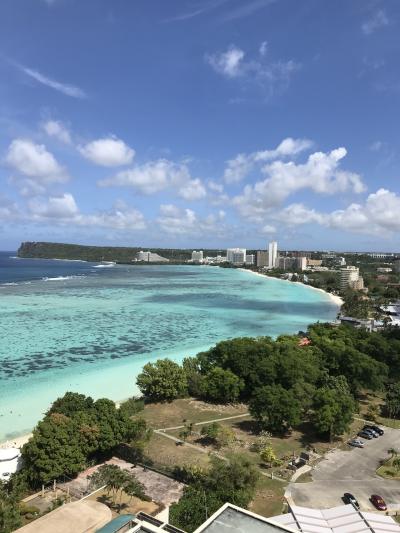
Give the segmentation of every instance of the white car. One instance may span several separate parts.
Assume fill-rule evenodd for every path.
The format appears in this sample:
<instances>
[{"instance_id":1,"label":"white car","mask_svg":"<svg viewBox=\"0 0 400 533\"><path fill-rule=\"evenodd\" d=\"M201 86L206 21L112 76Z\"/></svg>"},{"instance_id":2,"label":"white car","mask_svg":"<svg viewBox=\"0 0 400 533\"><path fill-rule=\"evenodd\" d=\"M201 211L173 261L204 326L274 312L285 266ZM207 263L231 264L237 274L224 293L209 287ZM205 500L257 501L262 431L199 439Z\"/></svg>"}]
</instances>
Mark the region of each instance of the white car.
<instances>
[{"instance_id":1,"label":"white car","mask_svg":"<svg viewBox=\"0 0 400 533\"><path fill-rule=\"evenodd\" d=\"M350 446L362 448L364 447L364 442L362 440L358 439L353 439L348 442L348 443Z\"/></svg>"}]
</instances>

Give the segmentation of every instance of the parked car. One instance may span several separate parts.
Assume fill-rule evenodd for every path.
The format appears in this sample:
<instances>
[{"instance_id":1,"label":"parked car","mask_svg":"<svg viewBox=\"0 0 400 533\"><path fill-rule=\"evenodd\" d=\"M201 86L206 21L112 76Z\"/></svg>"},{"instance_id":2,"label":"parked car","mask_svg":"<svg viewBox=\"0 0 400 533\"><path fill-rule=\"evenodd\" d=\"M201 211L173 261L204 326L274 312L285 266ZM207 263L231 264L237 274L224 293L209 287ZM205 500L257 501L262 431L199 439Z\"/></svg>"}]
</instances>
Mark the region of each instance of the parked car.
<instances>
[{"instance_id":1,"label":"parked car","mask_svg":"<svg viewBox=\"0 0 400 533\"><path fill-rule=\"evenodd\" d=\"M373 439L373 435L369 432L365 431L360 431L358 434L358 436L364 438L368 440L372 440Z\"/></svg>"},{"instance_id":2,"label":"parked car","mask_svg":"<svg viewBox=\"0 0 400 533\"><path fill-rule=\"evenodd\" d=\"M381 496L374 494L370 497L371 504L372 503L378 510L385 511L387 510L387 506L385 502Z\"/></svg>"},{"instance_id":3,"label":"parked car","mask_svg":"<svg viewBox=\"0 0 400 533\"><path fill-rule=\"evenodd\" d=\"M384 435L384 430L381 428L375 425L372 425L371 428L375 431L381 436Z\"/></svg>"},{"instance_id":4,"label":"parked car","mask_svg":"<svg viewBox=\"0 0 400 533\"><path fill-rule=\"evenodd\" d=\"M378 438L379 436L379 434L374 430L373 430L371 426L367 426L367 425L363 427L362 431L365 431L371 433L374 438Z\"/></svg>"},{"instance_id":5,"label":"parked car","mask_svg":"<svg viewBox=\"0 0 400 533\"><path fill-rule=\"evenodd\" d=\"M364 448L364 442L362 440L358 439L353 439L348 442L349 445L355 447Z\"/></svg>"},{"instance_id":6,"label":"parked car","mask_svg":"<svg viewBox=\"0 0 400 533\"><path fill-rule=\"evenodd\" d=\"M354 496L350 493L344 493L342 499L345 504L350 504L354 506L358 509L360 507L358 502Z\"/></svg>"}]
</instances>

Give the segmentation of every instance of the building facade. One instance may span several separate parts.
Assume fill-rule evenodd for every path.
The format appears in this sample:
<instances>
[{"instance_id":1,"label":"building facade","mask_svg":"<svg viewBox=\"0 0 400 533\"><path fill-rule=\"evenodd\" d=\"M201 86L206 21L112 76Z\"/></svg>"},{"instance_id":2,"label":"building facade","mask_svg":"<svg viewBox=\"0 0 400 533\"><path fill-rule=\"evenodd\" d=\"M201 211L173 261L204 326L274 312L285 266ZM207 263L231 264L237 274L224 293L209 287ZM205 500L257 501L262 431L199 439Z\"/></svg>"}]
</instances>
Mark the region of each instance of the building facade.
<instances>
[{"instance_id":1,"label":"building facade","mask_svg":"<svg viewBox=\"0 0 400 533\"><path fill-rule=\"evenodd\" d=\"M256 266L259 267L267 267L268 265L268 252L263 250L256 252Z\"/></svg>"},{"instance_id":2,"label":"building facade","mask_svg":"<svg viewBox=\"0 0 400 533\"><path fill-rule=\"evenodd\" d=\"M246 249L240 248L229 248L231 249L227 249L227 254L226 258L227 262L234 264L244 264L246 261Z\"/></svg>"},{"instance_id":3,"label":"building facade","mask_svg":"<svg viewBox=\"0 0 400 533\"><path fill-rule=\"evenodd\" d=\"M359 278L359 267L349 266L340 269L340 289L342 290L346 290L346 289L351 287L351 284L358 282Z\"/></svg>"},{"instance_id":4,"label":"building facade","mask_svg":"<svg viewBox=\"0 0 400 533\"><path fill-rule=\"evenodd\" d=\"M277 265L278 259L278 245L276 241L273 241L269 243L268 248L268 268L275 268L279 265Z\"/></svg>"},{"instance_id":5,"label":"building facade","mask_svg":"<svg viewBox=\"0 0 400 533\"><path fill-rule=\"evenodd\" d=\"M202 263L204 258L203 257L203 251L194 251L196 250L192 251L192 262Z\"/></svg>"}]
</instances>

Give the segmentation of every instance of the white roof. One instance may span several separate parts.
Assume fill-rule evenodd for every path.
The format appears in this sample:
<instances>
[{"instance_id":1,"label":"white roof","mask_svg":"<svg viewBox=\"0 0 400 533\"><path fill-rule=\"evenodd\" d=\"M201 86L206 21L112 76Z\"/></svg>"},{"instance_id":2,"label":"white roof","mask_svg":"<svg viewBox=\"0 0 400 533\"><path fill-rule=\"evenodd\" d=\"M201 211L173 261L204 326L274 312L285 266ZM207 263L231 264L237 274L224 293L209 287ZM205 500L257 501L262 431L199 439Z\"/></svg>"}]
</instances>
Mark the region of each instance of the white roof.
<instances>
[{"instance_id":1,"label":"white roof","mask_svg":"<svg viewBox=\"0 0 400 533\"><path fill-rule=\"evenodd\" d=\"M400 533L400 525L395 522L390 516L374 513L369 513L356 510L352 505L343 505L329 509L323 510L313 509L292 505L290 513L274 517L274 521L304 533Z\"/></svg>"},{"instance_id":2,"label":"white roof","mask_svg":"<svg viewBox=\"0 0 400 533\"><path fill-rule=\"evenodd\" d=\"M20 456L20 450L21 449L12 447L10 448L0 448L0 461L8 461L16 458Z\"/></svg>"}]
</instances>

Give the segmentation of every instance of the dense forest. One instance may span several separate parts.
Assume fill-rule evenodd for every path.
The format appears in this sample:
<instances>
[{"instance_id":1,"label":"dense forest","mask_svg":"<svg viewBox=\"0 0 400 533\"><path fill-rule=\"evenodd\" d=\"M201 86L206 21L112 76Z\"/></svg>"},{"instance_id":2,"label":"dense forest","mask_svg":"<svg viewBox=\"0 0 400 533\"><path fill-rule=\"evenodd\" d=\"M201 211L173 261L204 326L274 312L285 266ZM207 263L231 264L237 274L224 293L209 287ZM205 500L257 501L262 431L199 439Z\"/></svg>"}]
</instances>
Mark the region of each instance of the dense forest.
<instances>
[{"instance_id":1,"label":"dense forest","mask_svg":"<svg viewBox=\"0 0 400 533\"><path fill-rule=\"evenodd\" d=\"M116 247L90 246L73 244L42 242L23 242L20 246L17 253L19 257L26 258L56 259L79 260L90 261L94 262L101 261L113 261L121 263L131 263L139 250L149 250L148 247ZM156 253L172 262L183 262L191 259L192 249L175 249L151 248L150 251ZM204 255L215 256L223 252L220 250L204 250Z\"/></svg>"}]
</instances>

